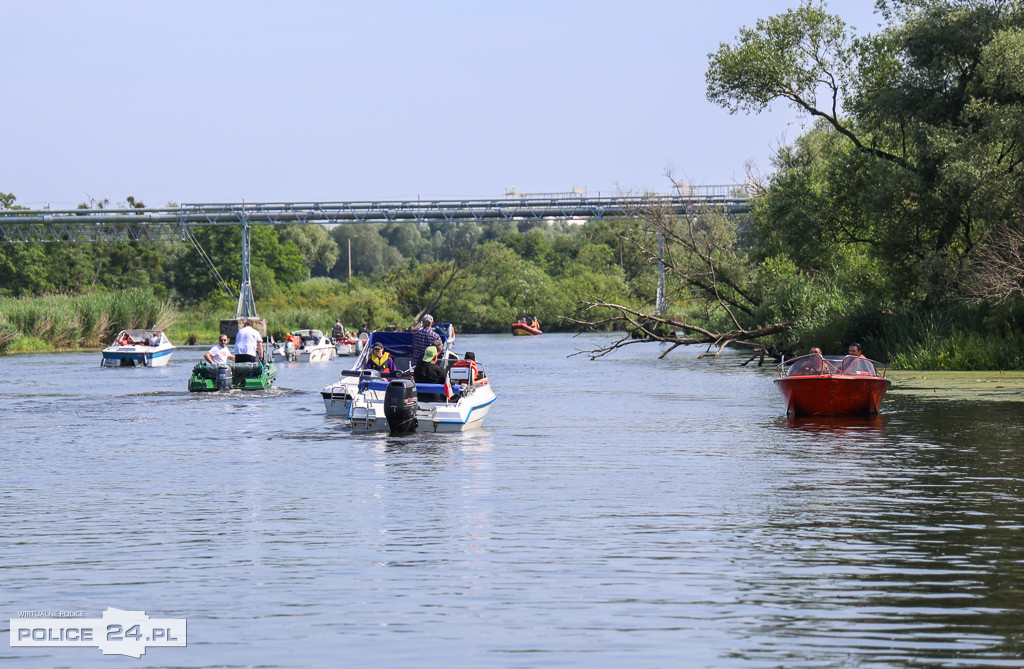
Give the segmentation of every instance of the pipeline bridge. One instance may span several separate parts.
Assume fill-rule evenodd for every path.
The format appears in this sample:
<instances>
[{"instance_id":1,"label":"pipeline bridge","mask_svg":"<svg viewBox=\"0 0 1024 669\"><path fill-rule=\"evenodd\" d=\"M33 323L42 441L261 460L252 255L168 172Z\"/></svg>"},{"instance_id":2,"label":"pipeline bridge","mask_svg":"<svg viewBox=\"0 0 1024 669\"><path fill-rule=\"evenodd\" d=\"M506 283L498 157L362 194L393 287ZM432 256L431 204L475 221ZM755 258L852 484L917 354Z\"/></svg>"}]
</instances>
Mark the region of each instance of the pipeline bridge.
<instances>
[{"instance_id":1,"label":"pipeline bridge","mask_svg":"<svg viewBox=\"0 0 1024 669\"><path fill-rule=\"evenodd\" d=\"M492 222L540 222L635 218L649 211L658 210L672 216L683 216L713 210L736 215L749 212L750 191L744 184L676 188L676 193L593 197L582 193L531 195L526 194L494 199L401 200L273 203L194 203L158 208L40 210L20 209L0 210L0 243L128 242L184 241L190 238L189 228L193 226L242 226L242 283L238 312L239 317L256 316L249 280L249 229L250 225L376 223L458 221Z\"/></svg>"},{"instance_id":2,"label":"pipeline bridge","mask_svg":"<svg viewBox=\"0 0 1024 669\"><path fill-rule=\"evenodd\" d=\"M275 203L199 203L159 208L39 210L20 209L0 210L0 243L59 242L173 241L186 239L186 231L189 226L232 225L322 224L460 221L492 222L501 221L547 221L629 218L656 208L672 215L683 215L710 208L720 209L733 214L746 213L749 208L749 192L744 185L692 187L680 194L606 197L571 196L533 197L527 196L492 199L363 201Z\"/></svg>"}]
</instances>

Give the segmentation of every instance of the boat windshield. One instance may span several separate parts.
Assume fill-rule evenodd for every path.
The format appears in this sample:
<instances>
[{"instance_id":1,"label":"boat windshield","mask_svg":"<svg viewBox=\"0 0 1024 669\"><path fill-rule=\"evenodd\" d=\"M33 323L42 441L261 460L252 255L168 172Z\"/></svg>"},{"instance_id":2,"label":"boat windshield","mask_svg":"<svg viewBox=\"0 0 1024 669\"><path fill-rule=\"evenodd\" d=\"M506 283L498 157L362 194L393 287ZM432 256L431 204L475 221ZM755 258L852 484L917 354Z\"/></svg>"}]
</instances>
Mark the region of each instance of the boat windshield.
<instances>
[{"instance_id":1,"label":"boat windshield","mask_svg":"<svg viewBox=\"0 0 1024 669\"><path fill-rule=\"evenodd\" d=\"M838 360L825 357L816 353L803 356L787 361L780 366L780 373L783 366L789 365L787 376L815 376L827 374L836 374L840 373L840 365Z\"/></svg>"},{"instance_id":2,"label":"boat windshield","mask_svg":"<svg viewBox=\"0 0 1024 669\"><path fill-rule=\"evenodd\" d=\"M873 362L869 359L857 356L823 356L816 353L791 359L779 364L779 373L789 377L831 375L836 374L866 376L884 376L884 374L879 375Z\"/></svg>"},{"instance_id":3,"label":"boat windshield","mask_svg":"<svg viewBox=\"0 0 1024 669\"><path fill-rule=\"evenodd\" d=\"M163 332L158 330L133 329L119 331L112 343L113 346L122 345L142 345L161 346L170 343Z\"/></svg>"},{"instance_id":4,"label":"boat windshield","mask_svg":"<svg viewBox=\"0 0 1024 669\"><path fill-rule=\"evenodd\" d=\"M857 356L844 356L842 363L842 373L850 375L858 375L877 376L876 371L871 361L865 358Z\"/></svg>"}]
</instances>

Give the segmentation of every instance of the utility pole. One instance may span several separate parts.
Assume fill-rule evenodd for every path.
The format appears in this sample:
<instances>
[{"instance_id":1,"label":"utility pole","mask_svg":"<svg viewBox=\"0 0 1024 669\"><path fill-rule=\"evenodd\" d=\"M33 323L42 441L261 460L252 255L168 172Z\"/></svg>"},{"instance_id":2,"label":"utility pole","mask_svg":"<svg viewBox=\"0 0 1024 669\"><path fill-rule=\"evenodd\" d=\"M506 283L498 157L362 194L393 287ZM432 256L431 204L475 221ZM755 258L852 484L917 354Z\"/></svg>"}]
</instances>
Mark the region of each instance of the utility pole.
<instances>
[{"instance_id":1,"label":"utility pole","mask_svg":"<svg viewBox=\"0 0 1024 669\"><path fill-rule=\"evenodd\" d=\"M658 259L658 277L655 314L660 316L665 313L667 307L666 303L663 252L663 236L661 227L659 224L657 237Z\"/></svg>"}]
</instances>

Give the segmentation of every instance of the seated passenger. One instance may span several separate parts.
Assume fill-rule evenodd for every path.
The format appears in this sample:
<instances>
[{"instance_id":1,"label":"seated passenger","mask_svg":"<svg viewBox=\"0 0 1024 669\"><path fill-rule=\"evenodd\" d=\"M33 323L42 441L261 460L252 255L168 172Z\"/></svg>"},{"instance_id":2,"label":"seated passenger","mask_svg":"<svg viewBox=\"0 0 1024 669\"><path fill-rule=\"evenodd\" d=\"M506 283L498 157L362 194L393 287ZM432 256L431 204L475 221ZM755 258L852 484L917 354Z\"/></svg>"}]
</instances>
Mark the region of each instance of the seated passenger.
<instances>
[{"instance_id":1,"label":"seated passenger","mask_svg":"<svg viewBox=\"0 0 1024 669\"><path fill-rule=\"evenodd\" d=\"M134 343L130 336L126 332L122 334L121 338L117 340L116 344L122 346L133 345Z\"/></svg>"},{"instance_id":2,"label":"seated passenger","mask_svg":"<svg viewBox=\"0 0 1024 669\"><path fill-rule=\"evenodd\" d=\"M849 345L848 354L843 360L842 365L842 372L845 374L868 375L875 376L876 372L872 364L863 354L861 347L859 343L854 342Z\"/></svg>"},{"instance_id":3,"label":"seated passenger","mask_svg":"<svg viewBox=\"0 0 1024 669\"><path fill-rule=\"evenodd\" d=\"M372 348L371 353L363 369L375 370L379 371L383 377L394 374L396 370L395 364L392 357L384 348L382 342L376 342Z\"/></svg>"},{"instance_id":4,"label":"seated passenger","mask_svg":"<svg viewBox=\"0 0 1024 669\"><path fill-rule=\"evenodd\" d=\"M825 373L824 359L821 356L812 354L796 362L790 369L788 376L813 376Z\"/></svg>"},{"instance_id":5,"label":"seated passenger","mask_svg":"<svg viewBox=\"0 0 1024 669\"><path fill-rule=\"evenodd\" d=\"M157 332L153 332L147 341L147 346L154 347L159 347L161 339Z\"/></svg>"},{"instance_id":6,"label":"seated passenger","mask_svg":"<svg viewBox=\"0 0 1024 669\"><path fill-rule=\"evenodd\" d=\"M234 362L235 358L228 347L229 340L227 336L222 334L219 338L219 343L207 351L204 356L208 363L212 365L226 364L229 360Z\"/></svg>"},{"instance_id":7,"label":"seated passenger","mask_svg":"<svg viewBox=\"0 0 1024 669\"><path fill-rule=\"evenodd\" d=\"M413 379L415 383L442 384L447 383L447 373L445 369L436 363L439 353L438 348L434 346L428 346L425 350L421 360L415 365ZM425 402L444 402L447 398L445 394L425 393L420 393L419 398Z\"/></svg>"},{"instance_id":8,"label":"seated passenger","mask_svg":"<svg viewBox=\"0 0 1024 669\"><path fill-rule=\"evenodd\" d=\"M842 366L842 373L846 374L875 376L877 374L871 362L862 356L852 356L848 355L843 359Z\"/></svg>"},{"instance_id":9,"label":"seated passenger","mask_svg":"<svg viewBox=\"0 0 1024 669\"><path fill-rule=\"evenodd\" d=\"M483 367L476 364L475 352L467 351L464 356L464 360L471 361L471 367L474 371L474 382L487 377L485 371L484 373Z\"/></svg>"}]
</instances>

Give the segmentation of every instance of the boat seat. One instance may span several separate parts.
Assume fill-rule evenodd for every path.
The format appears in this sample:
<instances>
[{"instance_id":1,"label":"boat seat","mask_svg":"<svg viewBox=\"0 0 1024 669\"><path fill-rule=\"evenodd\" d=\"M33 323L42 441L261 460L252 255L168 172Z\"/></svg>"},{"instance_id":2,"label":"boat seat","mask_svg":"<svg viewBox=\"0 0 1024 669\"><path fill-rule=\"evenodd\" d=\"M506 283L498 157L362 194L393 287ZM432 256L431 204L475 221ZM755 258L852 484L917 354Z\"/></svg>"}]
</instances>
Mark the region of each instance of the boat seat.
<instances>
[{"instance_id":1,"label":"boat seat","mask_svg":"<svg viewBox=\"0 0 1024 669\"><path fill-rule=\"evenodd\" d=\"M453 384L457 383L472 384L475 369L469 366L456 363L449 371L449 378Z\"/></svg>"}]
</instances>

